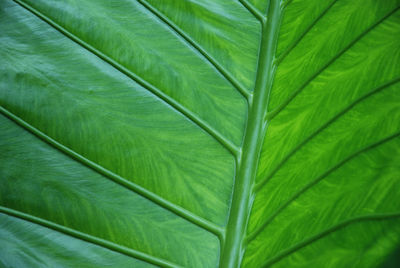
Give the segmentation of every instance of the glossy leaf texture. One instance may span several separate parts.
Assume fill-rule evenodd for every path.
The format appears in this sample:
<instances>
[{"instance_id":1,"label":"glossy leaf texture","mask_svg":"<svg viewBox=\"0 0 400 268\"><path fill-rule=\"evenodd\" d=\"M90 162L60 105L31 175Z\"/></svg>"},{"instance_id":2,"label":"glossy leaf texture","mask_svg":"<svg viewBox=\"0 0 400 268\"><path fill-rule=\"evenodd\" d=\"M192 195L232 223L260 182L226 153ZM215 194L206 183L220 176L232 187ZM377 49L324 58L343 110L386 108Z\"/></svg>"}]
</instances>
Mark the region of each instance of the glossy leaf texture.
<instances>
[{"instance_id":1,"label":"glossy leaf texture","mask_svg":"<svg viewBox=\"0 0 400 268\"><path fill-rule=\"evenodd\" d=\"M99 1L47 0L0 0L0 266L9 267L336 267L396 267L400 241L400 0L395 0L247 0L139 0Z\"/></svg>"}]
</instances>

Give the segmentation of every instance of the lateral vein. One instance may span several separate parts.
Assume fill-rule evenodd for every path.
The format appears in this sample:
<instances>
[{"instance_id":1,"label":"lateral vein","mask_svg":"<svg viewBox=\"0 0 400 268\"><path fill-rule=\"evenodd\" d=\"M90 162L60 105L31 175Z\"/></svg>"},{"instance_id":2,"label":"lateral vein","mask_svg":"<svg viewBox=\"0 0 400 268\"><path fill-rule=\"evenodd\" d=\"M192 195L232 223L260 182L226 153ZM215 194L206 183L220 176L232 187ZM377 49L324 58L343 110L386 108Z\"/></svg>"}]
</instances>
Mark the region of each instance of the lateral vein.
<instances>
[{"instance_id":1,"label":"lateral vein","mask_svg":"<svg viewBox=\"0 0 400 268\"><path fill-rule=\"evenodd\" d=\"M317 135L321 132L328 127L338 119L357 105L362 102L368 98L397 83L400 82L400 77L397 78L374 89L357 99L352 103L334 116L309 136L300 143L290 152L285 156L279 164L275 167L271 173L262 180L257 183L254 188L254 191L257 192L263 188L267 183L276 173L292 156Z\"/></svg>"},{"instance_id":2,"label":"lateral vein","mask_svg":"<svg viewBox=\"0 0 400 268\"><path fill-rule=\"evenodd\" d=\"M254 17L258 19L261 24L265 24L266 22L266 16L263 14L255 7L249 2L246 0L239 0L239 1Z\"/></svg>"},{"instance_id":3,"label":"lateral vein","mask_svg":"<svg viewBox=\"0 0 400 268\"><path fill-rule=\"evenodd\" d=\"M136 193L180 217L216 235L220 238L223 232L223 230L217 225L183 208L168 201L154 193L122 177L103 167L81 155L50 137L25 121L1 106L0 107L0 113L1 113L13 121L39 138L68 156L109 179L114 182Z\"/></svg>"},{"instance_id":4,"label":"lateral vein","mask_svg":"<svg viewBox=\"0 0 400 268\"><path fill-rule=\"evenodd\" d=\"M196 125L202 129L217 141L235 157L240 153L240 149L217 130L211 126L197 115L169 96L131 71L105 54L76 36L48 17L36 9L21 0L12 0L29 11L61 33L82 47L86 49L109 64L122 73L162 100L167 104L187 118Z\"/></svg>"},{"instance_id":5,"label":"lateral vein","mask_svg":"<svg viewBox=\"0 0 400 268\"><path fill-rule=\"evenodd\" d=\"M294 43L290 46L277 58L276 63L278 66L286 57L299 43L310 31L316 24L319 20L325 16L325 15L337 1L338 0L333 0L331 4L329 4L327 8L318 16L316 20L314 20L304 32L296 39ZM289 3L285 4L288 5Z\"/></svg>"},{"instance_id":6,"label":"lateral vein","mask_svg":"<svg viewBox=\"0 0 400 268\"><path fill-rule=\"evenodd\" d=\"M362 154L383 144L391 140L400 136L400 132L398 132L381 140L375 143L369 145L354 153L347 157L331 168L325 172L309 183L297 192L276 210L269 218L254 231L248 235L246 242L249 243L253 240L283 211L294 201L314 186L330 175L332 173L340 168L348 162Z\"/></svg>"},{"instance_id":7,"label":"lateral vein","mask_svg":"<svg viewBox=\"0 0 400 268\"><path fill-rule=\"evenodd\" d=\"M45 219L41 218L6 207L0 206L0 213L6 214L10 216L42 226L65 234L73 237L93 244L124 255L135 258L154 265L158 265L164 267L182 267L163 259L153 256L147 254L115 243L86 233L81 232Z\"/></svg>"},{"instance_id":8,"label":"lateral vein","mask_svg":"<svg viewBox=\"0 0 400 268\"><path fill-rule=\"evenodd\" d=\"M292 254L297 251L317 241L332 233L348 226L355 223L367 221L379 221L395 219L400 217L400 212L393 212L395 213L375 214L359 216L346 220L331 227L303 241L296 244L290 248L279 253L265 262L261 267L271 267L269 266L278 262Z\"/></svg>"},{"instance_id":9,"label":"lateral vein","mask_svg":"<svg viewBox=\"0 0 400 268\"><path fill-rule=\"evenodd\" d=\"M235 77L212 56L197 42L188 35L166 16L159 11L153 6L145 0L138 0L143 6L157 17L166 24L176 33L188 43L204 57L210 64L214 66L225 79L229 81L244 98L249 99L250 93Z\"/></svg>"},{"instance_id":10,"label":"lateral vein","mask_svg":"<svg viewBox=\"0 0 400 268\"><path fill-rule=\"evenodd\" d=\"M279 114L292 100L296 98L298 94L320 74L325 70L333 63L360 40L376 27L389 17L399 9L399 7L397 7L368 28L357 37L332 58L319 70L315 73L304 83L297 89L281 104L267 115L267 120L271 120Z\"/></svg>"}]
</instances>

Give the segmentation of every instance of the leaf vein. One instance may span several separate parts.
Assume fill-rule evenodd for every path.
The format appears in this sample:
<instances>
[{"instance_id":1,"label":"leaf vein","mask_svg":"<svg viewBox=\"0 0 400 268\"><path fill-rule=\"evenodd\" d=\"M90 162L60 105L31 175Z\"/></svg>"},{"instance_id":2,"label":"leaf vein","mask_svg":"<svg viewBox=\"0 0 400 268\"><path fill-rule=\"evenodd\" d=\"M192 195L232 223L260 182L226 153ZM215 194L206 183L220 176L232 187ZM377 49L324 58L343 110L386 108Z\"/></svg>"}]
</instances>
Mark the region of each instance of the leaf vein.
<instances>
[{"instance_id":1,"label":"leaf vein","mask_svg":"<svg viewBox=\"0 0 400 268\"><path fill-rule=\"evenodd\" d=\"M194 40L166 16L159 11L153 6L145 0L138 0L144 7L166 24L179 36L192 46L196 50L202 55L203 55L206 60L217 69L222 76L227 80L237 89L240 94L248 100L250 94L248 90L227 70L213 57L205 50L201 46L201 45Z\"/></svg>"},{"instance_id":2,"label":"leaf vein","mask_svg":"<svg viewBox=\"0 0 400 268\"><path fill-rule=\"evenodd\" d=\"M147 254L143 252L117 244L108 240L103 239L86 233L81 232L45 219L41 218L6 207L0 206L0 213L6 214L10 216L42 226L65 234L70 236L93 244L98 246L127 256L135 258L154 265L159 265L163 267L180 267L179 265L175 264L163 259L153 256Z\"/></svg>"},{"instance_id":3,"label":"leaf vein","mask_svg":"<svg viewBox=\"0 0 400 268\"><path fill-rule=\"evenodd\" d=\"M240 149L217 130L215 129L197 115L169 96L151 84L132 72L122 65L84 41L73 34L36 9L20 0L12 0L29 11L61 33L82 47L86 49L125 75L162 100L171 107L187 118L196 125L202 129L217 141L235 157L240 153Z\"/></svg>"},{"instance_id":4,"label":"leaf vein","mask_svg":"<svg viewBox=\"0 0 400 268\"><path fill-rule=\"evenodd\" d=\"M239 0L239 1L253 16L257 19L258 19L261 24L265 24L266 22L266 16L259 11L259 10L246 0Z\"/></svg>"},{"instance_id":5,"label":"leaf vein","mask_svg":"<svg viewBox=\"0 0 400 268\"><path fill-rule=\"evenodd\" d=\"M215 224L192 213L183 208L168 201L154 193L118 175L107 169L88 159L69 148L63 145L42 132L1 106L0 107L0 112L11 120L53 147L57 149L66 155L91 169L123 187L124 187L133 192L134 192L180 217L216 235L220 238L223 232L221 228Z\"/></svg>"},{"instance_id":6,"label":"leaf vein","mask_svg":"<svg viewBox=\"0 0 400 268\"><path fill-rule=\"evenodd\" d=\"M298 243L286 250L285 250L266 261L261 267L269 267L301 249L323 238L328 235L348 226L352 224L367 221L378 221L395 219L400 217L400 212L393 212L395 213L375 214L359 216L346 220L331 227L313 236Z\"/></svg>"},{"instance_id":7,"label":"leaf vein","mask_svg":"<svg viewBox=\"0 0 400 268\"><path fill-rule=\"evenodd\" d=\"M296 146L291 152L289 152L267 177L255 185L254 191L257 192L262 189L265 185L288 160L299 150L316 136L342 116L348 112L358 104L370 97L395 84L400 81L400 77L395 79L378 87L357 99L352 103L333 117L324 124L313 133Z\"/></svg>"},{"instance_id":8,"label":"leaf vein","mask_svg":"<svg viewBox=\"0 0 400 268\"><path fill-rule=\"evenodd\" d=\"M250 103L249 113L243 145L243 157L239 159L238 170L235 176L232 201L231 203L228 224L226 230L226 240L222 248L222 252L220 262L220 267L235 267L240 266L241 260L245 249L243 239L246 234L248 219L252 201L252 188L255 177L259 155L266 130L266 126L263 122L268 103L268 98L273 82L273 76L275 68L273 60L276 48L279 27L283 10L279 0L272 0L268 12L269 20L262 24L262 31L259 60L254 93L254 103Z\"/></svg>"},{"instance_id":9,"label":"leaf vein","mask_svg":"<svg viewBox=\"0 0 400 268\"><path fill-rule=\"evenodd\" d=\"M340 168L345 164L355 158L362 154L383 144L399 136L400 136L400 132L398 132L381 140L375 143L369 145L347 157L331 168L319 176L297 192L289 199L276 210L269 218L254 231L247 236L247 242L249 243L256 238L258 234L259 234L285 209L295 200L310 189L332 173Z\"/></svg>"},{"instance_id":10,"label":"leaf vein","mask_svg":"<svg viewBox=\"0 0 400 268\"><path fill-rule=\"evenodd\" d=\"M399 9L399 6L393 10L380 19L363 32L356 38L345 47L313 75L304 83L289 96L288 99L281 104L267 115L267 120L271 120L279 114L291 101L295 99L298 94L309 84L320 74L339 58L354 45L376 27L389 17Z\"/></svg>"},{"instance_id":11,"label":"leaf vein","mask_svg":"<svg viewBox=\"0 0 400 268\"><path fill-rule=\"evenodd\" d=\"M316 20L314 20L304 32L296 39L294 43L290 46L280 55L276 61L276 63L279 67L279 65L293 49L297 46L307 33L311 32L310 31L316 24L330 9L337 1L338 0L333 0L331 4L318 16ZM288 0L287 6L288 5L290 4Z\"/></svg>"}]
</instances>

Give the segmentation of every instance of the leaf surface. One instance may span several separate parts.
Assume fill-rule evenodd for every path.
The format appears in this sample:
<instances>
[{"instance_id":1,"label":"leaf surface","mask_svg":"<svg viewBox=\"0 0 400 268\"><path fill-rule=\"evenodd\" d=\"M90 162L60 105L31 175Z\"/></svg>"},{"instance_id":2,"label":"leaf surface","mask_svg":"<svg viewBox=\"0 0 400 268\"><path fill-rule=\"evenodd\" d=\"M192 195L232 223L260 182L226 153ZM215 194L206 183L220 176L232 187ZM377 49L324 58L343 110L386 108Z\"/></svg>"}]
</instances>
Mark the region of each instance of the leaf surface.
<instances>
[{"instance_id":1,"label":"leaf surface","mask_svg":"<svg viewBox=\"0 0 400 268\"><path fill-rule=\"evenodd\" d=\"M189 1L158 0L88 1L2 0L0 6L0 238L4 246L0 250L0 264L7 267L29 266L94 267L112 266L131 267L374 267L387 264L400 244L400 20L399 1L354 0L232 1L193 0Z\"/></svg>"}]
</instances>

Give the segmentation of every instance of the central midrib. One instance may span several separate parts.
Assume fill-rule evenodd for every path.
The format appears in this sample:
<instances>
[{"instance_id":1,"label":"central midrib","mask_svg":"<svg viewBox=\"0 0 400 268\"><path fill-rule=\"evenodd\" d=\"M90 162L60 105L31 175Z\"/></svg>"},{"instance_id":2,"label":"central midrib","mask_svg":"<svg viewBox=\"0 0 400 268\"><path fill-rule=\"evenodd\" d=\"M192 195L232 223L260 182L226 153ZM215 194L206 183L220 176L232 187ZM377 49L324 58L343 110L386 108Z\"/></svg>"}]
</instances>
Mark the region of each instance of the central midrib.
<instances>
[{"instance_id":1,"label":"central midrib","mask_svg":"<svg viewBox=\"0 0 400 268\"><path fill-rule=\"evenodd\" d=\"M222 244L220 263L220 267L233 268L239 267L245 250L245 238L248 220L252 204L252 189L255 177L260 153L267 126L267 124L264 120L267 109L269 94L273 81L275 66L274 62L277 37L281 18L282 8L280 4L280 0L271 0L268 12L268 19L261 21L262 27L262 31L257 74L253 97L249 102L249 114L241 153L237 162L238 166L235 181L230 213L224 240Z\"/></svg>"}]
</instances>

